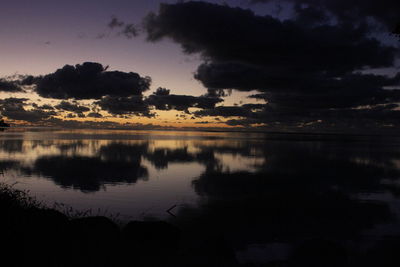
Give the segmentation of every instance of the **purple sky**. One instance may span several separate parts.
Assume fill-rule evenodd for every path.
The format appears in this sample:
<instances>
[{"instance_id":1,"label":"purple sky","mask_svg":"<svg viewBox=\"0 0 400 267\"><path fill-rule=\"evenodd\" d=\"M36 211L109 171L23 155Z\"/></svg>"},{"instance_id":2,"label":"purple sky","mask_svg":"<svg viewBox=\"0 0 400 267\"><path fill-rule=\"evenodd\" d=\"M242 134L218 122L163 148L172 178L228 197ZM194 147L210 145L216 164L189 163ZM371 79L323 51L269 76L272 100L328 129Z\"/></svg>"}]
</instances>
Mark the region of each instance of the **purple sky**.
<instances>
[{"instance_id":1,"label":"purple sky","mask_svg":"<svg viewBox=\"0 0 400 267\"><path fill-rule=\"evenodd\" d=\"M172 94L198 96L203 95L207 92L206 88L192 76L203 61L198 54L184 54L180 45L167 38L157 42L149 42L145 41L146 33L130 39L120 35L114 30L107 26L113 16L124 22L140 25L144 17L150 12L158 12L160 3L177 3L177 1L161 1L151 0L143 1L121 0L72 0L68 1L42 0L15 0L2 3L0 14L0 32L2 39L0 46L0 77L18 74L41 75L51 73L67 64L73 65L85 62L96 62L110 66L109 70L117 70L127 72L135 72L143 76L150 76L152 80L151 88L144 94L148 95L160 87L171 89ZM232 7L239 7L252 10L257 15L272 15L281 19L291 17L289 2L298 0L282 0L282 11L276 5L269 3L249 4L249 0L218 1L205 1L220 4L226 3ZM247 95L256 93L243 90L235 90L231 96L225 98L223 105L227 106L246 103L264 103L263 100L248 99ZM173 121L180 112L171 111L169 112L156 112L162 116L156 119L142 118L131 118L131 122L146 123L155 123ZM393 76L399 71L393 67L379 70L367 70L370 72ZM385 43L398 45L398 40L385 33L378 38ZM23 94L13 94L1 92L0 99L13 96L22 98ZM46 103L58 104L58 101L42 99ZM32 93L29 97L34 102L38 97ZM195 121L204 121L209 119L195 119ZM90 105L83 100L82 104Z\"/></svg>"},{"instance_id":2,"label":"purple sky","mask_svg":"<svg viewBox=\"0 0 400 267\"><path fill-rule=\"evenodd\" d=\"M143 1L115 0L56 1L44 0L33 1L25 0L3 2L0 13L0 33L3 37L0 45L1 57L0 73L2 76L16 74L44 74L52 72L66 64L76 64L88 61L98 62L109 66L111 70L132 71L137 72L142 75L147 75L153 77L153 89L160 86L171 88L175 93L199 95L205 93L205 89L194 79L192 74L200 62L195 56L184 55L178 45L168 41L157 43L145 43L143 36L131 39L124 38L107 28L107 24L113 15L126 22L139 24L144 16L151 11L157 11L160 1L151 0ZM228 1L235 6L244 1ZM96 38L101 34L110 35L100 39ZM175 1L161 1L165 2L177 2ZM212 1L218 3L224 1Z\"/></svg>"},{"instance_id":3,"label":"purple sky","mask_svg":"<svg viewBox=\"0 0 400 267\"><path fill-rule=\"evenodd\" d=\"M35 1L25 0L3 2L0 12L0 33L3 37L0 46L1 55L0 76L7 76L17 74L41 75L53 72L57 69L67 64L73 65L88 61L110 66L110 70L116 70L128 72L132 71L153 78L150 93L159 87L169 88L173 93L199 96L206 93L206 89L192 77L194 72L201 61L197 56L190 56L183 54L179 45L168 40L157 43L146 42L143 35L130 39L118 35L107 26L113 16L128 23L140 24L144 16L151 12L157 12L160 3L173 3L177 1L162 1L150 0L142 1L120 0L77 0L63 1L39 0ZM248 102L247 93L236 92L225 100L225 104L231 105L240 102ZM228 3L233 6L251 7L245 1L235 0ZM162 116L166 121L175 118L177 112L170 112ZM144 123L155 123L147 118L138 118L133 121ZM257 6L260 12L270 12L268 5ZM0 97L4 98L10 95L6 93L0 93ZM208 1L221 4L225 1ZM105 34L104 38L98 37Z\"/></svg>"}]
</instances>

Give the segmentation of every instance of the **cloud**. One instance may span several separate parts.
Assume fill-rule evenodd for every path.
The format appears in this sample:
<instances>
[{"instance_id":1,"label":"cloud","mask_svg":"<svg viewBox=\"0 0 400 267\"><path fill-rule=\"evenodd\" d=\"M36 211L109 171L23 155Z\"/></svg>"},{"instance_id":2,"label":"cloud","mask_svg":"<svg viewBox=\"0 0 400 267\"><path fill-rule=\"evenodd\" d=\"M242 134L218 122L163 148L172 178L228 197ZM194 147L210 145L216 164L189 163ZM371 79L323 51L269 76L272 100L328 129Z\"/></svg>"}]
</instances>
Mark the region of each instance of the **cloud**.
<instances>
[{"instance_id":1,"label":"cloud","mask_svg":"<svg viewBox=\"0 0 400 267\"><path fill-rule=\"evenodd\" d=\"M251 110L242 106L243 107L235 106L220 106L212 109L201 110L194 112L194 116L195 115L199 117L208 116L215 116L230 117L234 116L243 117L249 117L251 113Z\"/></svg>"},{"instance_id":2,"label":"cloud","mask_svg":"<svg viewBox=\"0 0 400 267\"><path fill-rule=\"evenodd\" d=\"M387 27L389 31L394 31L400 22L399 12L400 8L400 3L396 0L368 1L360 0L284 0L284 1L295 4L296 9L301 10L305 8L300 5L305 4L314 7L321 8L336 16L339 20L349 22L363 22L372 17L373 18ZM252 3L262 3L277 2L276 0L251 0Z\"/></svg>"},{"instance_id":3,"label":"cloud","mask_svg":"<svg viewBox=\"0 0 400 267\"><path fill-rule=\"evenodd\" d=\"M376 106L400 102L400 75L377 75L372 69L393 68L399 52L396 47L385 44L371 34L371 28L365 23L348 24L344 20L333 22L321 8L296 6L296 16L283 21L273 17L256 15L250 10L203 2L185 2L175 4L161 4L158 14L151 13L143 20L148 42L156 42L167 38L179 44L186 54L200 54L204 61L198 68L194 76L198 80L211 92L232 89L243 91L258 90L257 98L262 98L267 102L262 111L250 111L245 108L232 108L199 111L198 115L230 116L232 114L247 118L252 122L267 123L288 123L303 126L307 123L322 120L333 126L336 122L336 116L345 115L342 121L351 120L356 124L361 122L358 117L366 115L370 119L369 126L375 120L383 117L382 110L375 109ZM396 116L397 112L393 111L390 116ZM300 2L314 2L305 0Z\"/></svg>"},{"instance_id":4,"label":"cloud","mask_svg":"<svg viewBox=\"0 0 400 267\"><path fill-rule=\"evenodd\" d=\"M22 88L14 81L10 81L6 79L2 78L0 78L0 91L12 93L17 92L23 92Z\"/></svg>"},{"instance_id":5,"label":"cloud","mask_svg":"<svg viewBox=\"0 0 400 267\"><path fill-rule=\"evenodd\" d=\"M138 36L138 30L134 24L128 24L122 29L123 30L119 33L130 39L134 37Z\"/></svg>"},{"instance_id":6,"label":"cloud","mask_svg":"<svg viewBox=\"0 0 400 267\"><path fill-rule=\"evenodd\" d=\"M252 65L268 66L276 68L287 68L291 66L296 69L306 71L322 70L342 73L346 71L366 66L377 67L390 66L393 62L394 48L381 45L378 41L365 36L367 29L345 25L322 25L309 28L298 23L294 20L282 21L269 16L257 16L252 11L202 2L188 2L177 4L161 4L158 15L150 13L144 21L148 40L155 42L167 37L180 44L186 53L200 53L207 59L218 61L248 62Z\"/></svg>"},{"instance_id":7,"label":"cloud","mask_svg":"<svg viewBox=\"0 0 400 267\"><path fill-rule=\"evenodd\" d=\"M108 26L111 30L118 29L117 35L121 35L126 37L126 38L130 39L134 37L138 36L139 32L138 27L131 23L126 23L123 21L118 19L117 17L113 16L108 24ZM100 34L101 38L97 38L100 39L106 37L106 34Z\"/></svg>"},{"instance_id":8,"label":"cloud","mask_svg":"<svg viewBox=\"0 0 400 267\"><path fill-rule=\"evenodd\" d=\"M33 103L32 106L37 109L46 110L54 110L54 107L50 105L46 104L45 104L41 106L37 105L39 104Z\"/></svg>"},{"instance_id":9,"label":"cloud","mask_svg":"<svg viewBox=\"0 0 400 267\"><path fill-rule=\"evenodd\" d=\"M112 20L108 23L108 27L112 29L116 28L123 27L124 23L124 22L119 20L117 17L114 16L110 19Z\"/></svg>"},{"instance_id":10,"label":"cloud","mask_svg":"<svg viewBox=\"0 0 400 267\"><path fill-rule=\"evenodd\" d=\"M112 114L116 115L131 114L141 116L151 117L155 114L150 113L148 105L144 101L142 96L119 97L115 96L107 96L94 103L99 105L101 109L107 111Z\"/></svg>"},{"instance_id":11,"label":"cloud","mask_svg":"<svg viewBox=\"0 0 400 267\"><path fill-rule=\"evenodd\" d=\"M124 128L124 125L118 122L112 121L97 121L87 120L83 121L73 120L65 120L53 117L50 118L43 122L43 125L48 126L54 127L73 128L85 129L96 128L108 128L112 129L119 128ZM85 117L85 115L81 113L76 115L79 117Z\"/></svg>"},{"instance_id":12,"label":"cloud","mask_svg":"<svg viewBox=\"0 0 400 267\"><path fill-rule=\"evenodd\" d=\"M80 113L90 111L90 108L83 106L77 105L79 104L71 103L66 101L62 101L61 103L55 106L55 108L76 113Z\"/></svg>"},{"instance_id":13,"label":"cloud","mask_svg":"<svg viewBox=\"0 0 400 267\"><path fill-rule=\"evenodd\" d=\"M230 126L244 126L249 127L253 124L259 123L259 120L251 119L233 119L226 121L226 124Z\"/></svg>"},{"instance_id":14,"label":"cloud","mask_svg":"<svg viewBox=\"0 0 400 267\"><path fill-rule=\"evenodd\" d=\"M70 113L66 115L65 118L76 118L76 115L72 113Z\"/></svg>"},{"instance_id":15,"label":"cloud","mask_svg":"<svg viewBox=\"0 0 400 267\"><path fill-rule=\"evenodd\" d=\"M37 122L43 121L53 116L58 114L53 111L44 111L41 109L36 109L26 110L25 107L28 104L24 103L29 99L23 98L8 98L0 100L0 108L1 114L11 120L16 120L36 123Z\"/></svg>"},{"instance_id":16,"label":"cloud","mask_svg":"<svg viewBox=\"0 0 400 267\"><path fill-rule=\"evenodd\" d=\"M151 83L150 77L142 77L138 74L133 72L109 71L102 65L98 63L88 62L74 66L66 65L53 73L43 76L35 77L31 76L24 79L22 83L28 85L36 85L35 91L41 96L46 98L65 99L99 99L104 96L108 95L113 96L124 96L141 95L144 91L148 90Z\"/></svg>"},{"instance_id":17,"label":"cloud","mask_svg":"<svg viewBox=\"0 0 400 267\"><path fill-rule=\"evenodd\" d=\"M199 97L187 95L178 95L170 94L170 90L163 88L158 88L155 93L151 95L146 99L146 103L153 106L159 110L171 110L173 109L181 111L188 111L188 107L189 108L195 107L193 108L207 109L214 108L216 104L221 102L224 100L217 97L199 96Z\"/></svg>"},{"instance_id":18,"label":"cloud","mask_svg":"<svg viewBox=\"0 0 400 267\"><path fill-rule=\"evenodd\" d=\"M103 117L102 114L96 112L92 112L88 114L87 117L96 118L102 118Z\"/></svg>"},{"instance_id":19,"label":"cloud","mask_svg":"<svg viewBox=\"0 0 400 267\"><path fill-rule=\"evenodd\" d=\"M3 107L5 106L10 107L14 107L27 105L26 102L30 99L24 98L19 98L9 97L11 98L1 99L0 98L0 103Z\"/></svg>"},{"instance_id":20,"label":"cloud","mask_svg":"<svg viewBox=\"0 0 400 267\"><path fill-rule=\"evenodd\" d=\"M398 104L382 104L371 107L355 108L327 109L309 109L273 107L267 104L257 104L252 107L246 107L246 105L229 107L219 107L209 110L203 110L195 112L196 116L200 117L209 116L221 116L227 118L233 117L225 122L227 125L252 127L259 124L266 124L270 130L292 130L295 128L298 130L311 130L309 129L322 130L339 129L342 131L350 131L364 129L370 132L377 128L381 129L398 129L400 117L400 112Z\"/></svg>"},{"instance_id":21,"label":"cloud","mask_svg":"<svg viewBox=\"0 0 400 267\"><path fill-rule=\"evenodd\" d=\"M141 96L119 97L108 96L104 97L99 101L95 102L101 109L115 115L121 115L128 114L142 116L153 117L156 115L150 111L151 109L160 110L175 110L188 112L188 108L194 108L207 109L214 108L216 104L223 101L223 99L214 97L200 96L199 97L187 95L180 95L170 94L170 90L165 88L158 88L153 94L145 98Z\"/></svg>"},{"instance_id":22,"label":"cloud","mask_svg":"<svg viewBox=\"0 0 400 267\"><path fill-rule=\"evenodd\" d=\"M396 36L400 37L400 22L396 27L394 31L393 32Z\"/></svg>"}]
</instances>

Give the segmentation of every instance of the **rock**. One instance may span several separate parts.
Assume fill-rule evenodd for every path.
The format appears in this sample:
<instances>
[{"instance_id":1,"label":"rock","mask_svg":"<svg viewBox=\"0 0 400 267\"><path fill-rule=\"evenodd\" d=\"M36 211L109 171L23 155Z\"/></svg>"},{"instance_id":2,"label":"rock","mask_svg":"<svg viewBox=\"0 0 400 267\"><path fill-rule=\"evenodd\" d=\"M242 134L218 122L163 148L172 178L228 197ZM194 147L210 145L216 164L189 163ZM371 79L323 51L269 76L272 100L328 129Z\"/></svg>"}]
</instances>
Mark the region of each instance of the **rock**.
<instances>
[{"instance_id":1,"label":"rock","mask_svg":"<svg viewBox=\"0 0 400 267\"><path fill-rule=\"evenodd\" d=\"M290 266L301 267L342 267L346 266L347 260L347 255L346 251L342 246L331 241L320 239L313 239L305 242L294 249L292 256L290 259Z\"/></svg>"},{"instance_id":2,"label":"rock","mask_svg":"<svg viewBox=\"0 0 400 267\"><path fill-rule=\"evenodd\" d=\"M367 252L363 257L365 261L362 266L371 267L369 266L391 267L400 266L400 253L399 255L400 247L400 237L390 237L392 238L387 238L379 241L370 249Z\"/></svg>"},{"instance_id":3,"label":"rock","mask_svg":"<svg viewBox=\"0 0 400 267\"><path fill-rule=\"evenodd\" d=\"M67 216L55 210L47 209L32 208L21 211L18 211L18 215L15 217L19 220L12 226L12 243L15 243L11 247L16 251L9 251L14 254L13 261L16 266L37 266L53 266L57 265L59 260L65 253L65 248L69 247L66 242L67 240L66 230L69 221Z\"/></svg>"},{"instance_id":4,"label":"rock","mask_svg":"<svg viewBox=\"0 0 400 267\"><path fill-rule=\"evenodd\" d=\"M71 220L68 226L69 240L72 249L71 260L73 266L113 266L115 259L117 259L120 248L120 231L118 226L108 218L99 216L97 217L87 217Z\"/></svg>"},{"instance_id":5,"label":"rock","mask_svg":"<svg viewBox=\"0 0 400 267\"><path fill-rule=\"evenodd\" d=\"M160 221L149 221L147 222L135 221L130 222L124 227L123 232L124 239L135 244L143 246L156 246L170 248L175 248L178 246L180 235L180 230L176 227L166 222Z\"/></svg>"},{"instance_id":6,"label":"rock","mask_svg":"<svg viewBox=\"0 0 400 267\"><path fill-rule=\"evenodd\" d=\"M124 247L125 261L131 261L130 257L134 254L134 262L139 266L172 266L177 259L177 254L180 236L180 230L176 227L168 223L160 221L150 221L146 222L132 221L127 224L123 229L122 234L124 242Z\"/></svg>"},{"instance_id":7,"label":"rock","mask_svg":"<svg viewBox=\"0 0 400 267\"><path fill-rule=\"evenodd\" d=\"M102 216L98 216L94 217L85 217L76 219L72 219L69 224L70 230L77 234L88 236L98 237L103 236L116 236L119 232L119 227L114 222L107 218Z\"/></svg>"}]
</instances>

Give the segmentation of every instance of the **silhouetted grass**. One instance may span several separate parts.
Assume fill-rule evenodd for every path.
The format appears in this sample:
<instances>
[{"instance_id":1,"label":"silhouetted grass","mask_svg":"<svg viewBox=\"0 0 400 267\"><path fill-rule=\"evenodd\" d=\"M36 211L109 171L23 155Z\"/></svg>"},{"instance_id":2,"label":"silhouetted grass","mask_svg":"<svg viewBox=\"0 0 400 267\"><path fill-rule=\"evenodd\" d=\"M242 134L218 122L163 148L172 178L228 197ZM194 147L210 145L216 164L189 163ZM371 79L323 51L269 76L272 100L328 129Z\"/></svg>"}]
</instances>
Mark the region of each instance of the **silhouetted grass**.
<instances>
[{"instance_id":1,"label":"silhouetted grass","mask_svg":"<svg viewBox=\"0 0 400 267\"><path fill-rule=\"evenodd\" d=\"M63 203L58 202L54 202L52 206L49 206L44 203L40 201L35 197L31 195L29 190L22 190L14 188L14 185L9 185L4 183L0 183L0 212L4 215L9 214L14 214L20 211L24 211L37 212L45 210L53 210L61 213L66 216L69 220L90 217L100 217L98 216L106 217L121 227L125 224L121 217L121 213L112 213L107 210L97 209L87 209L83 210L77 209Z\"/></svg>"},{"instance_id":2,"label":"silhouetted grass","mask_svg":"<svg viewBox=\"0 0 400 267\"><path fill-rule=\"evenodd\" d=\"M12 185L8 185L0 182L0 207L3 209L13 209L17 208L20 209L38 209L45 208L45 205L34 197L30 196L29 190L23 190L15 189Z\"/></svg>"},{"instance_id":3,"label":"silhouetted grass","mask_svg":"<svg viewBox=\"0 0 400 267\"><path fill-rule=\"evenodd\" d=\"M118 215L111 216L107 210L92 210L80 211L66 205L57 203L51 208L29 195L29 191L18 190L12 186L0 182L0 213L1 217L0 224L2 242L7 245L0 259L0 266L18 267L23 266L55 266L64 267L87 266L126 266L127 262L135 266L177 266L179 258L177 255L180 232L176 227L166 222L144 222L132 221L122 227L116 223Z\"/></svg>"},{"instance_id":4,"label":"silhouetted grass","mask_svg":"<svg viewBox=\"0 0 400 267\"><path fill-rule=\"evenodd\" d=\"M77 219L87 217L96 217L100 216L109 218L109 219L115 223L120 226L124 225L124 223L120 216L122 215L119 213L114 213L107 211L109 210L95 209L91 209L79 210L68 205L64 203L58 202L54 202L51 208L60 212L67 216L68 218L73 219Z\"/></svg>"}]
</instances>

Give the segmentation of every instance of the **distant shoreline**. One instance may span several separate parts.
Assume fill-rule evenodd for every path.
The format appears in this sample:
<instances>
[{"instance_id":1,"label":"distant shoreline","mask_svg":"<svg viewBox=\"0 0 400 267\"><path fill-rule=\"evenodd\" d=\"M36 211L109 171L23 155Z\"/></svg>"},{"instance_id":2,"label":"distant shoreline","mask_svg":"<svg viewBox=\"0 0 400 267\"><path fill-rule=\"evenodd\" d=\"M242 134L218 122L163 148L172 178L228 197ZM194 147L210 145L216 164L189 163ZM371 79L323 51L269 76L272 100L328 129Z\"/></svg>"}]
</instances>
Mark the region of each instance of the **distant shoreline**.
<instances>
[{"instance_id":1,"label":"distant shoreline","mask_svg":"<svg viewBox=\"0 0 400 267\"><path fill-rule=\"evenodd\" d=\"M57 127L35 126L12 126L8 127L0 127L1 129L8 130L19 129L36 130L34 129L41 130L88 130L99 131L103 130L110 131L144 131L179 132L198 132L221 133L244 133L272 135L289 135L293 136L297 135L310 136L327 136L360 137L400 137L400 131L395 130L374 132L369 133L363 132L354 131L344 132L316 132L304 131L306 132L298 131L275 131L247 129L220 129L186 128L159 128L149 129L141 128L143 129L129 128L67 128Z\"/></svg>"}]
</instances>

